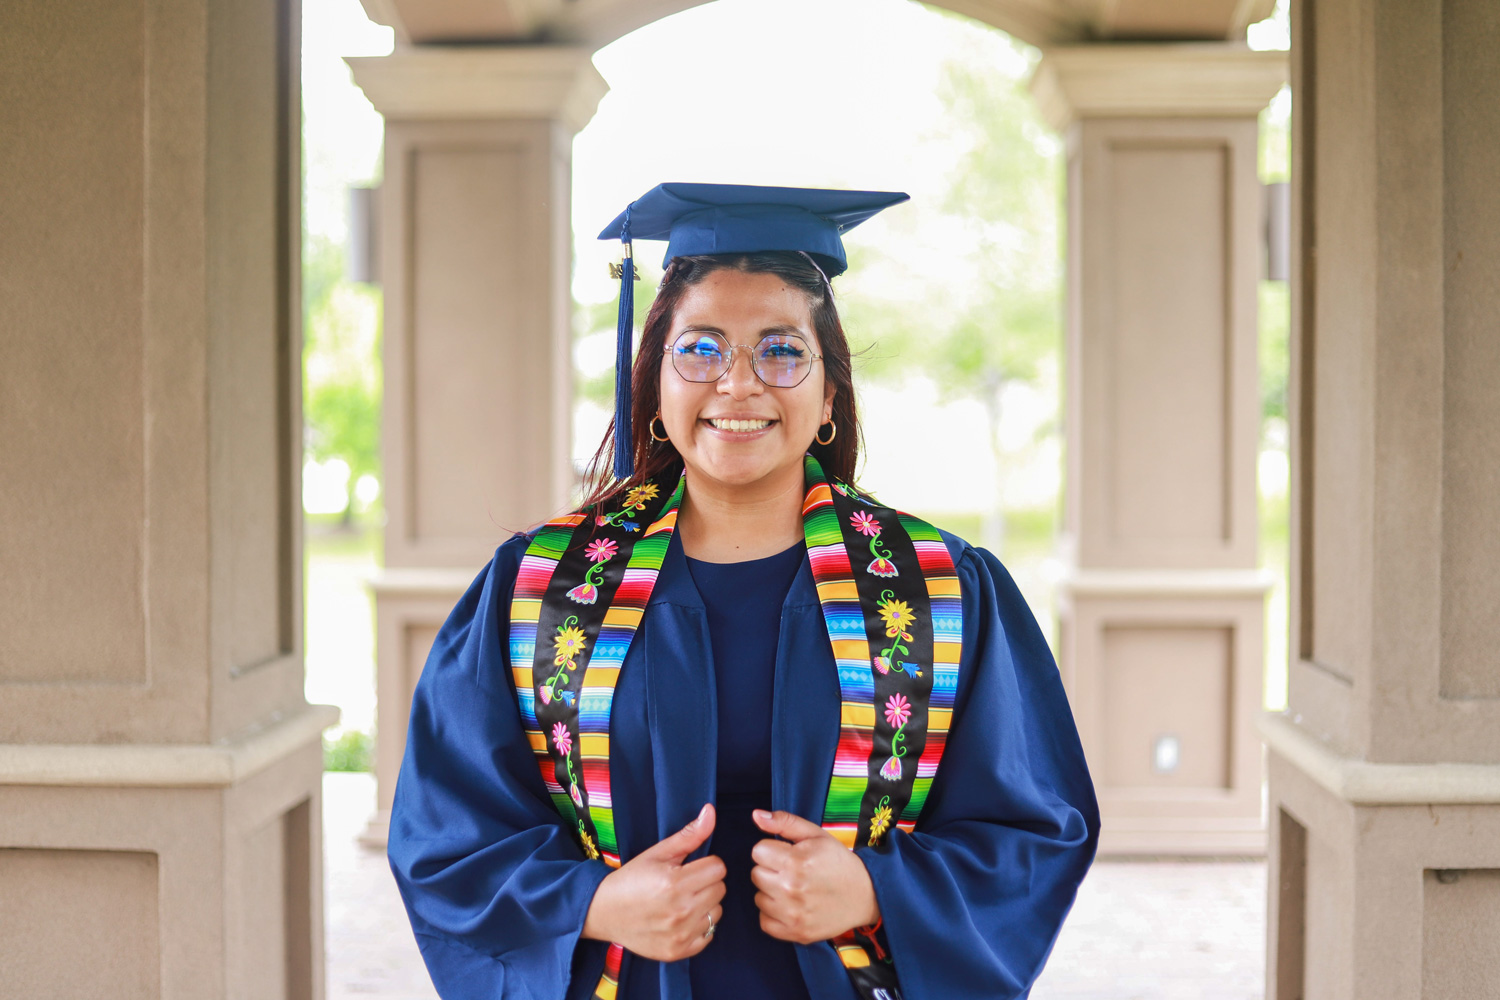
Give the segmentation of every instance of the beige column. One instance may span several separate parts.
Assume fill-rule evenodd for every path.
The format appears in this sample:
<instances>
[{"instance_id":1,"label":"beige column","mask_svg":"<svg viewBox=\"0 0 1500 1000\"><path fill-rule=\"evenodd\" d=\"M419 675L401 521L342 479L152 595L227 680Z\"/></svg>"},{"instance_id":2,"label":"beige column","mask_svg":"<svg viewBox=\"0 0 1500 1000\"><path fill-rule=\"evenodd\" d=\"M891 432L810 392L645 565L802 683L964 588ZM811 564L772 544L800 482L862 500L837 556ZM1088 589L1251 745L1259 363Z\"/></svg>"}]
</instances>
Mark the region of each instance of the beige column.
<instances>
[{"instance_id":1,"label":"beige column","mask_svg":"<svg viewBox=\"0 0 1500 1000\"><path fill-rule=\"evenodd\" d=\"M1059 589L1061 666L1102 806L1102 853L1187 854L1255 853L1264 850L1261 749L1252 723L1262 701L1263 606L1270 580L1257 567L1256 464L1260 409L1256 353L1261 191L1257 173L1257 115L1285 80L1285 55L1224 43L1100 44L1047 50L1031 85L1042 110L1065 138L1067 153L1067 458L1065 528L1069 570Z\"/></svg>"},{"instance_id":2,"label":"beige column","mask_svg":"<svg viewBox=\"0 0 1500 1000\"><path fill-rule=\"evenodd\" d=\"M320 733L337 711L303 700L300 480L299 4L171 0L100 3L23 1L0 7L0 469L0 994L129 998L317 998L323 996Z\"/></svg>"},{"instance_id":3,"label":"beige column","mask_svg":"<svg viewBox=\"0 0 1500 1000\"><path fill-rule=\"evenodd\" d=\"M1494 325L1499 314L1500 177L1500 13L1489 0L1399 4L1323 0L1293 7L1293 547L1290 710L1262 724L1270 752L1271 865L1268 995L1283 1000L1490 997L1500 991L1500 573L1500 342Z\"/></svg>"},{"instance_id":4,"label":"beige column","mask_svg":"<svg viewBox=\"0 0 1500 1000\"><path fill-rule=\"evenodd\" d=\"M438 627L500 542L565 508L575 480L571 464L571 147L573 135L589 121L607 88L586 50L557 45L444 48L405 47L386 57L349 59L356 81L386 120L384 180L381 193L385 392L382 450L386 481L385 569L373 582L377 621L377 812L364 836L368 843L383 844L405 737L412 692Z\"/></svg>"}]
</instances>

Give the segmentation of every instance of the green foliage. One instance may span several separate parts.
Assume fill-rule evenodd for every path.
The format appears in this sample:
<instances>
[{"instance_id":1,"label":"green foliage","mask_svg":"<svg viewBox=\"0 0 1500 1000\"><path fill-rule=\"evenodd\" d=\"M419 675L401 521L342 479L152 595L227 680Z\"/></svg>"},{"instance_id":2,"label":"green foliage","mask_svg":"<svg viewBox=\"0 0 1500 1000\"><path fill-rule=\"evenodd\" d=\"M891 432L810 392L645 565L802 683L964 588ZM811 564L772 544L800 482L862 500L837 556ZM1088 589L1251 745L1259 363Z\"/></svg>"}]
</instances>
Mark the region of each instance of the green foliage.
<instances>
[{"instance_id":1,"label":"green foliage","mask_svg":"<svg viewBox=\"0 0 1500 1000\"><path fill-rule=\"evenodd\" d=\"M378 469L380 400L368 380L357 376L341 375L322 382L308 394L305 417L313 432L307 453L320 462L340 457L351 467L351 482L366 473L374 473Z\"/></svg>"},{"instance_id":2,"label":"green foliage","mask_svg":"<svg viewBox=\"0 0 1500 1000\"><path fill-rule=\"evenodd\" d=\"M1043 359L1056 353L1060 343L1057 227L1060 205L1060 161L1055 144L1040 121L1033 100L1020 79L1009 78L989 64L954 60L947 65L942 93L957 126L970 144L952 174L945 209L966 219L974 238L970 251L978 265L977 293L939 344L933 358L939 383L970 396L993 391L1000 380L1037 381Z\"/></svg>"},{"instance_id":3,"label":"green foliage","mask_svg":"<svg viewBox=\"0 0 1500 1000\"><path fill-rule=\"evenodd\" d=\"M996 406L1001 387L1008 381L1038 382L1060 350L1060 265L1057 229L1061 198L1061 165L1058 144L1042 123L1021 77L1008 75L981 51L959 50L945 66L939 93L949 112L935 140L959 149L941 202L943 231L961 234L945 255L944 272L930 276L919 296L883 297L875 287L843 300L851 336L862 351L861 373L873 378L897 378L913 369L931 377L948 397L980 398ZM892 266L876 251L860 246L851 252L851 272Z\"/></svg>"},{"instance_id":4,"label":"green foliage","mask_svg":"<svg viewBox=\"0 0 1500 1000\"><path fill-rule=\"evenodd\" d=\"M1259 357L1263 423L1274 420L1288 421L1287 401L1289 374L1289 322L1290 318L1289 285L1285 282L1261 281L1259 288Z\"/></svg>"},{"instance_id":5,"label":"green foliage","mask_svg":"<svg viewBox=\"0 0 1500 1000\"><path fill-rule=\"evenodd\" d=\"M1258 149L1259 175L1262 183L1284 182L1290 179L1290 93L1285 87L1259 115Z\"/></svg>"},{"instance_id":6,"label":"green foliage","mask_svg":"<svg viewBox=\"0 0 1500 1000\"><path fill-rule=\"evenodd\" d=\"M597 364L582 366L595 373L590 375L575 365L575 399L588 401L609 409L613 407L614 393L614 340L618 317L618 299L611 299L603 302L588 304L574 303L573 330L575 342L588 338L588 350L595 352L605 352L607 358L592 358ZM661 271L636 261L640 278L634 284L634 345L638 349L643 327L661 277Z\"/></svg>"},{"instance_id":7,"label":"green foliage","mask_svg":"<svg viewBox=\"0 0 1500 1000\"><path fill-rule=\"evenodd\" d=\"M372 770L372 736L359 730L347 730L331 741L326 735L323 740L324 754L324 770L340 772L368 772Z\"/></svg>"},{"instance_id":8,"label":"green foliage","mask_svg":"<svg viewBox=\"0 0 1500 1000\"><path fill-rule=\"evenodd\" d=\"M379 475L381 383L379 348L379 290L354 284L344 278L344 248L324 237L310 236L304 255L304 412L307 456L322 463L338 457L350 467L348 520L355 507L354 488L361 475Z\"/></svg>"}]
</instances>

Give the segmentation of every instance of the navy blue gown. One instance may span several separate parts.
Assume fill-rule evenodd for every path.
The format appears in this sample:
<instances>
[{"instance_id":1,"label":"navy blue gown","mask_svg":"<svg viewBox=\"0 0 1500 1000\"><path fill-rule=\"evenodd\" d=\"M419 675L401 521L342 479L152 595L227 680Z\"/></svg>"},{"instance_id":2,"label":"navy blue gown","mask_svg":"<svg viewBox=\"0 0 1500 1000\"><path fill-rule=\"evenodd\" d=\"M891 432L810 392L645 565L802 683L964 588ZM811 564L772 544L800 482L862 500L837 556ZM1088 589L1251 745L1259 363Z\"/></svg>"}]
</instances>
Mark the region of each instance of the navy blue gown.
<instances>
[{"instance_id":1,"label":"navy blue gown","mask_svg":"<svg viewBox=\"0 0 1500 1000\"><path fill-rule=\"evenodd\" d=\"M1008 573L992 555L944 533L960 582L964 617L963 652L947 749L914 832L892 830L878 847L855 849L871 876L904 1000L999 1000L1028 995L1097 848L1098 806L1051 651ZM389 859L428 970L444 1000L587 999L600 978L608 945L579 936L595 888L611 869L586 859L546 794L517 709L508 656L509 608L517 567L530 538L519 534L500 547L441 628L416 688L390 826ZM840 693L834 659L805 550L759 560L773 583L778 561L796 562L782 600L772 662L730 664L729 629L714 627L724 577L741 569L688 562L675 535L635 639L622 665L611 716L611 780L618 845L625 861L691 821L705 801L723 806L714 839L693 855L720 854L736 880L736 839L760 839L731 818L744 810L741 794L764 806L763 749L769 728L769 805L820 823L839 734ZM729 953L704 957L733 939L766 951L764 967L777 997L788 996L788 946L807 996L821 1000L858 1000L830 943L786 946L735 932L726 895L724 927L699 957L670 964L625 954L621 995L629 1000L718 1000L724 976L740 976Z\"/></svg>"},{"instance_id":2,"label":"navy blue gown","mask_svg":"<svg viewBox=\"0 0 1500 1000\"><path fill-rule=\"evenodd\" d=\"M782 606L806 549L800 542L781 553L767 558L719 565L688 558L687 566L705 604L718 698L718 731L716 825L707 850L723 859L727 870L723 917L712 942L689 962L692 995L720 1000L809 1000L792 944L775 939L761 931L750 873L753 866L749 851L765 836L751 818L752 809L771 809L771 724L776 650ZM656 998L657 991L641 979L623 983L625 1000Z\"/></svg>"}]
</instances>

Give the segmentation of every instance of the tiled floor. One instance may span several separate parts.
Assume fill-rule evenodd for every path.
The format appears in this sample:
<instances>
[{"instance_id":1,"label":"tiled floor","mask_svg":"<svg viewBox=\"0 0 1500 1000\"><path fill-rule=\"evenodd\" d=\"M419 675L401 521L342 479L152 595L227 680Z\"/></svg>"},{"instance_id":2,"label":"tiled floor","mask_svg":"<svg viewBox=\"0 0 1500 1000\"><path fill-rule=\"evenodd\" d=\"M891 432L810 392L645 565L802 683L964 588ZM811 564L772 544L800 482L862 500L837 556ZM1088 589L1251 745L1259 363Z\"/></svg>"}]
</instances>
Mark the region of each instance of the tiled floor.
<instances>
[{"instance_id":1,"label":"tiled floor","mask_svg":"<svg viewBox=\"0 0 1500 1000\"><path fill-rule=\"evenodd\" d=\"M1259 1000L1263 995L1265 864L1248 861L1209 862L1100 862L1085 882L1047 968L1032 993L1034 1000ZM328 1000L434 1000L437 995L429 983L383 854L360 847L354 839L373 807L374 787L370 775L329 773L324 779Z\"/></svg>"}]
</instances>

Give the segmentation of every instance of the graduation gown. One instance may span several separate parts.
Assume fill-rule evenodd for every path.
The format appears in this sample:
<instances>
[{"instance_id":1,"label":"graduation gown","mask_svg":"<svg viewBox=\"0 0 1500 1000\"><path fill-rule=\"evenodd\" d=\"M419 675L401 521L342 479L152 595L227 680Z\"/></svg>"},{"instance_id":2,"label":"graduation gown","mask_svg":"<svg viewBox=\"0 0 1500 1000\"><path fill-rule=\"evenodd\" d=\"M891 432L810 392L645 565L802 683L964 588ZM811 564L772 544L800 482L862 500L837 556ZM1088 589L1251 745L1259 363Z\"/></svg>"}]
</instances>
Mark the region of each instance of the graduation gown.
<instances>
[{"instance_id":1,"label":"graduation gown","mask_svg":"<svg viewBox=\"0 0 1500 1000\"><path fill-rule=\"evenodd\" d=\"M1048 646L1008 572L994 556L944 532L960 581L964 619L962 661L947 748L914 833L893 829L878 847L855 849L870 873L905 1000L1025 997L1041 969L1097 847L1098 809L1071 714ZM586 858L547 795L519 716L508 659L509 609L516 572L530 536L518 535L502 545L459 602L437 636L415 691L390 825L389 860L432 980L444 1000L586 1000L601 977L607 944L579 937L595 889L611 868ZM715 797L717 705L705 610L674 533L639 630L623 663L611 718L611 781L620 854L623 862L681 828ZM772 805L820 824L839 733L840 694L835 661L806 555L783 604L772 710ZM821 1000L858 1000L834 947L822 942L795 948L810 995ZM663 1000L687 1000L691 994L687 962L660 963L626 953L621 978L655 983Z\"/></svg>"}]
</instances>

